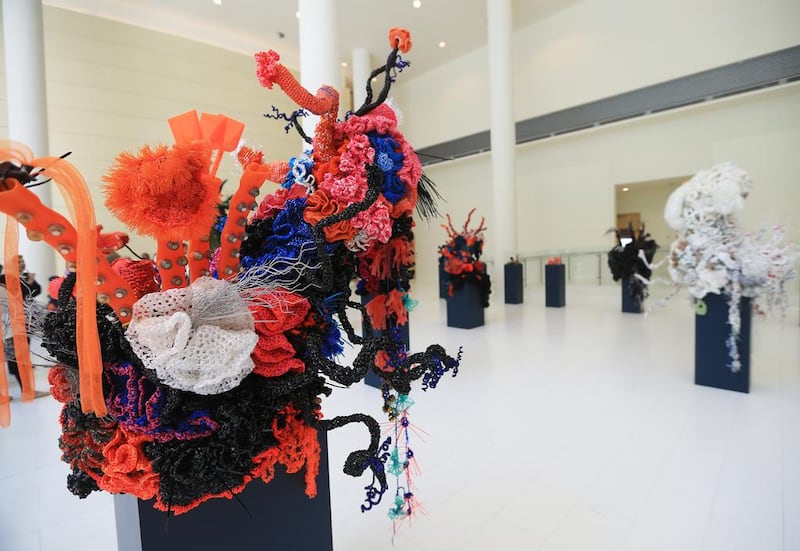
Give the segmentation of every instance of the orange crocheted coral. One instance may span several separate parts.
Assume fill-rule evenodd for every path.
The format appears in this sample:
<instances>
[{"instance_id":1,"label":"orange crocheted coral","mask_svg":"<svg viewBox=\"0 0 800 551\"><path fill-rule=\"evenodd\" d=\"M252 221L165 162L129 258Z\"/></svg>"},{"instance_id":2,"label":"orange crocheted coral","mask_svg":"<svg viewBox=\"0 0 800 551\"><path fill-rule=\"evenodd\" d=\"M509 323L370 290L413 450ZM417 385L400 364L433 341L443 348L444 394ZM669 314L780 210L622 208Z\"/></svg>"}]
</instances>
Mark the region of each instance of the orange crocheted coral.
<instances>
[{"instance_id":1,"label":"orange crocheted coral","mask_svg":"<svg viewBox=\"0 0 800 551\"><path fill-rule=\"evenodd\" d=\"M303 215L306 222L314 226L321 220L325 218L341 211L341 206L323 190L318 190L308 197L305 210ZM350 220L343 220L324 228L325 237L330 242L335 242L338 240L347 240L353 238L356 234L357 230L353 228Z\"/></svg>"},{"instance_id":2,"label":"orange crocheted coral","mask_svg":"<svg viewBox=\"0 0 800 551\"><path fill-rule=\"evenodd\" d=\"M278 448L271 448L254 458L255 467L251 473L254 478L261 478L266 484L273 479L275 472L275 465L279 463L284 465L288 474L296 473L304 466L306 467L305 478L306 487L305 494L312 499L317 493L316 478L319 472L321 450L318 439L317 430L307 425L299 416L299 411L291 404L283 409L273 422L272 427L274 436L279 443Z\"/></svg>"},{"instance_id":3,"label":"orange crocheted coral","mask_svg":"<svg viewBox=\"0 0 800 551\"><path fill-rule=\"evenodd\" d=\"M406 53L412 48L412 43L410 33L407 29L399 28L395 27L390 29L389 34L389 42L391 48L397 47L402 53Z\"/></svg>"},{"instance_id":4,"label":"orange crocheted coral","mask_svg":"<svg viewBox=\"0 0 800 551\"><path fill-rule=\"evenodd\" d=\"M105 187L106 205L123 223L143 234L153 236L160 240L182 241L206 234L216 219L219 196L219 180L209 174L211 151L205 142L196 141L191 143L157 147L144 146L136 156L126 152L117 157L115 166L102 178L109 184Z\"/></svg>"}]
</instances>

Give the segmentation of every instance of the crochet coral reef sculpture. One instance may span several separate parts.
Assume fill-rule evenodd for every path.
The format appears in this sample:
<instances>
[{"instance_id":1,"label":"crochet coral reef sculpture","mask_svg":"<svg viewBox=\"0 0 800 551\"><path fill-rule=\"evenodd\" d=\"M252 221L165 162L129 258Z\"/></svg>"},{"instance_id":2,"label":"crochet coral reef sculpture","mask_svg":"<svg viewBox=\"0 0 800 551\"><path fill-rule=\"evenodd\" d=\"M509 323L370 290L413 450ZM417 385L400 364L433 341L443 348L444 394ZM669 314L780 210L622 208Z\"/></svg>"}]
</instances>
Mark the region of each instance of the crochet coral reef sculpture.
<instances>
[{"instance_id":1,"label":"crochet coral reef sculpture","mask_svg":"<svg viewBox=\"0 0 800 551\"><path fill-rule=\"evenodd\" d=\"M449 215L447 215L447 225L442 225L448 236L448 241L439 248L440 257L444 259L444 269L448 279L448 295L453 296L455 290L466 284L476 285L481 289L482 304L484 308L489 307L489 296L491 292L491 284L485 263L480 260L483 250L485 226L483 216L478 228L470 229L469 225L473 214L476 209L472 208L460 233L453 226Z\"/></svg>"},{"instance_id":2,"label":"crochet coral reef sculpture","mask_svg":"<svg viewBox=\"0 0 800 551\"><path fill-rule=\"evenodd\" d=\"M731 330L728 346L732 370L737 371L741 365L736 344L740 329L740 297L751 297L756 310L761 313L772 309L783 310L787 307L787 282L795 276L796 245L784 243L784 230L777 226L755 232L747 232L740 229L736 214L742 210L752 187L752 181L748 173L732 163L723 163L699 172L673 192L666 203L664 216L667 222L679 234L670 249L668 269L674 283L687 287L691 295L699 306L706 294L721 294L727 297Z\"/></svg>"},{"instance_id":3,"label":"crochet coral reef sculpture","mask_svg":"<svg viewBox=\"0 0 800 551\"><path fill-rule=\"evenodd\" d=\"M648 295L649 280L652 274L652 268L653 258L659 246L645 230L644 225L636 232L630 223L627 232L627 239L623 240L622 232L615 229L609 230L615 232L617 243L608 253L608 263L614 281L628 278L631 297L637 304L641 304Z\"/></svg>"},{"instance_id":4,"label":"crochet coral reef sculpture","mask_svg":"<svg viewBox=\"0 0 800 551\"><path fill-rule=\"evenodd\" d=\"M373 476L362 511L372 509L388 489L387 472L398 481L389 516L398 521L413 513L416 502L409 479L413 458L403 427L407 427L412 383L419 380L423 389L435 388L443 375L457 373L460 357L452 357L438 344L412 354L396 336L378 331L388 315L403 318L413 260L413 209L434 213L433 192L416 155L397 128L397 116L384 102L396 73L408 65L398 54L411 46L407 31L392 29L388 62L370 76L384 75L384 87L374 101L369 83L367 103L342 121L337 120L338 92L325 85L314 95L302 88L273 51L256 55L258 80L268 88L277 83L300 107L321 116L308 154L287 161L264 163L262 154L239 145L244 125L221 115L187 113L169 120L176 144L142 148L138 154L122 153L105 177L107 206L130 227L158 240L157 261L120 259L110 266L98 246L101 241L85 184L75 169L61 158L34 159L30 151L16 144L3 144L0 159L9 168L0 191L0 209L10 215L6 257L15 256L17 223L61 253L71 272L58 289L59 308L46 317L42 340L59 364L50 371L51 392L62 404L62 458L71 466L68 488L81 498L98 489L154 501L155 508L179 515L214 497L232 497L257 478L269 483L280 464L291 474L305 468L306 494L314 496L321 452L316 432L362 422L370 432L367 446L348 455L343 471L357 477L369 469ZM320 398L362 380L370 369L383 379L382 398L398 439L381 439L379 422L361 413L325 419ZM220 182L215 173L224 152L234 152L244 170L225 218L217 220ZM42 205L26 187L42 171L66 192L73 222ZM384 302L382 308L365 308L350 298L353 280ZM339 364L345 339L358 350L351 366ZM254 202L266 180L281 184L258 204ZM354 332L350 319L354 312L367 330L364 337ZM221 246L212 251L208 238L216 222ZM25 327L20 312L12 308L18 327ZM0 403L8 422L8 399Z\"/></svg>"}]
</instances>

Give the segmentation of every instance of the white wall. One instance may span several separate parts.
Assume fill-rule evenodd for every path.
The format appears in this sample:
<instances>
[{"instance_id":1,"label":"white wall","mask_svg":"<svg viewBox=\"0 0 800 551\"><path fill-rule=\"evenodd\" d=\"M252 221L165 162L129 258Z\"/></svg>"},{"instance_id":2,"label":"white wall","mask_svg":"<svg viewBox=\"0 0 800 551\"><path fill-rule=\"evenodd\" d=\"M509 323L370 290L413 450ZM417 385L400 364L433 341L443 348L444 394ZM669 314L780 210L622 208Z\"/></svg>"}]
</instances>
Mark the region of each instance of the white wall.
<instances>
[{"instance_id":1,"label":"white wall","mask_svg":"<svg viewBox=\"0 0 800 551\"><path fill-rule=\"evenodd\" d=\"M584 0L516 32L513 37L515 118L522 120L796 45L800 42L800 2L795 0ZM409 113L406 135L416 147L423 147L489 129L487 49L483 47L431 71L415 75L412 67L399 81L395 94L404 110ZM413 62L413 49L408 58Z\"/></svg>"},{"instance_id":2,"label":"white wall","mask_svg":"<svg viewBox=\"0 0 800 551\"><path fill-rule=\"evenodd\" d=\"M780 222L787 226L792 240L800 243L800 226L796 216L800 195L800 82L742 95L519 146L516 151L516 188L519 253L524 255L610 248L613 241L603 233L615 224L615 184L670 178L694 173L722 161L732 160L750 172L755 185L741 218L743 226L754 228L760 224ZM492 228L490 157L485 154L456 161L434 165L426 170L447 200L440 210L454 214L455 224L462 223L467 211L476 205L486 216L490 233ZM418 276L425 279L436 278L436 248L444 239L444 234L435 223L422 224L416 229ZM407 109L406 121L417 117ZM487 261L492 257L492 250L486 250Z\"/></svg>"},{"instance_id":3,"label":"white wall","mask_svg":"<svg viewBox=\"0 0 800 551\"><path fill-rule=\"evenodd\" d=\"M268 91L260 86L255 76L255 63L251 57L195 42L107 20L45 6L44 19L50 149L54 156L72 150L70 160L82 173L92 191L98 220L106 231L125 230L122 226L106 212L101 191L103 173L111 166L116 155L125 150L136 151L145 144L174 143L167 122L168 118L192 109L199 112L222 113L246 124L244 137L250 145L262 146L267 159L287 158L299 152L300 139L284 134L282 123L265 119L262 114L270 111L271 103L288 112L295 108L278 89ZM5 79L11 78L0 64L0 136L8 137ZM227 154L217 176L238 183L238 173ZM154 253L155 247L151 239L133 237L131 244L136 251ZM53 190L54 205L64 212L64 203L58 192Z\"/></svg>"}]
</instances>

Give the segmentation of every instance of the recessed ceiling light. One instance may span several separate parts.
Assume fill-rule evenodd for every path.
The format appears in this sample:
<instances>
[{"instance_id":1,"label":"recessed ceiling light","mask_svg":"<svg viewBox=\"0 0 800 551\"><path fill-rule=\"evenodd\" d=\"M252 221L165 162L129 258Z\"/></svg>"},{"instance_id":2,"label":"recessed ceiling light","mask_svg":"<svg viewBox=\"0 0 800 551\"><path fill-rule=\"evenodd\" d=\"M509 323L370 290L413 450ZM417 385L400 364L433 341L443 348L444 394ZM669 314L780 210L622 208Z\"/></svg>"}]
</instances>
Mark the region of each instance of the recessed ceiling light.
<instances>
[{"instance_id":1,"label":"recessed ceiling light","mask_svg":"<svg viewBox=\"0 0 800 551\"><path fill-rule=\"evenodd\" d=\"M412 2L412 6L415 8L420 8L422 3L421 4L421 0L415 0Z\"/></svg>"},{"instance_id":2,"label":"recessed ceiling light","mask_svg":"<svg viewBox=\"0 0 800 551\"><path fill-rule=\"evenodd\" d=\"M296 11L295 15L297 16L295 17L299 19L301 14L300 13L299 11Z\"/></svg>"},{"instance_id":3,"label":"recessed ceiling light","mask_svg":"<svg viewBox=\"0 0 800 551\"><path fill-rule=\"evenodd\" d=\"M445 48L446 46L446 42L444 41L440 41L438 45L441 48Z\"/></svg>"},{"instance_id":4,"label":"recessed ceiling light","mask_svg":"<svg viewBox=\"0 0 800 551\"><path fill-rule=\"evenodd\" d=\"M348 63L346 61L342 61L341 64L342 67L344 68L348 67Z\"/></svg>"},{"instance_id":5,"label":"recessed ceiling light","mask_svg":"<svg viewBox=\"0 0 800 551\"><path fill-rule=\"evenodd\" d=\"M624 192L628 192L629 190L629 188L627 187L623 187L622 190Z\"/></svg>"},{"instance_id":6,"label":"recessed ceiling light","mask_svg":"<svg viewBox=\"0 0 800 551\"><path fill-rule=\"evenodd\" d=\"M213 0L213 3L218 6L221 6L222 4L222 0Z\"/></svg>"}]
</instances>

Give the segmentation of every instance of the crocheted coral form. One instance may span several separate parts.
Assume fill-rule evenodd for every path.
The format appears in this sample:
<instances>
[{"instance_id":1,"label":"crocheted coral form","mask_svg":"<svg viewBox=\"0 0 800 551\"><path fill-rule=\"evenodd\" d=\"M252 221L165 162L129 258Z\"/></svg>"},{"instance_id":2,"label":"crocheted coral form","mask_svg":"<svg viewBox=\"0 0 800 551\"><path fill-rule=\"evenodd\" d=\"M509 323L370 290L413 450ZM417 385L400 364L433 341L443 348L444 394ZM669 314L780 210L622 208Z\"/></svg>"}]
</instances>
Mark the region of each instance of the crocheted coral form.
<instances>
[{"instance_id":1,"label":"crocheted coral form","mask_svg":"<svg viewBox=\"0 0 800 551\"><path fill-rule=\"evenodd\" d=\"M398 115L384 102L397 73L408 65L398 54L411 46L408 32L394 29L389 40L393 50L373 76L383 76L383 88L374 99L368 82L368 102L342 121L337 120L338 92L326 85L313 94L300 86L274 53L259 55L258 77L265 85L276 83L302 107L322 115L308 153L287 160L265 161L263 153L241 146L242 124L223 115L189 111L168 120L175 144L143 147L137 154L121 153L105 177L107 206L130 227L156 238L156 259L120 259L109 267L104 252L126 244L124 234L99 234L85 185L62 159L36 160L19 148L0 148L6 176L0 189L0 210L61 253L70 271L57 290L58 301L41 326L43 345L59 364L50 371L51 394L62 403L60 445L64 461L70 465L67 487L81 498L97 490L130 493L169 513L181 514L213 498L231 498L257 479L269 483L281 464L289 474L305 469L306 494L314 497L321 452L317 433L356 423L365 428L365 445L347 455L342 470L353 477L372 471L362 510L370 510L388 490L387 472L396 477L395 503L389 514L396 521L416 509L410 478L415 462L406 437L398 444L382 438L379 421L361 412L326 419L322 412L323 397L375 374L384 382L380 396L392 422L407 424L408 394L417 380L425 390L434 388L447 373L455 375L461 362L435 343L413 353L397 335L397 325L407 323L414 263L412 214L421 202L427 215L435 212L433 184L423 176L419 159L398 128ZM39 203L25 185L34 185L41 169L55 179L69 180L77 212L72 223ZM224 154L231 152L243 168L233 195L222 201L216 174ZM351 281L358 280L358 293L372 295L366 307L351 298ZM7 398L0 378L0 424L7 420ZM343 364L345 346L352 347L351 365ZM363 336L354 330L354 315L364 329ZM296 126L298 115L278 117Z\"/></svg>"},{"instance_id":2,"label":"crocheted coral form","mask_svg":"<svg viewBox=\"0 0 800 551\"><path fill-rule=\"evenodd\" d=\"M234 287L227 281L205 277L199 279L186 288L147 294L136 303L132 320L126 332L126 337L146 368L155 371L159 381L173 388L205 395L222 393L236 387L255 367L250 355L258 341L252 315Z\"/></svg>"}]
</instances>

